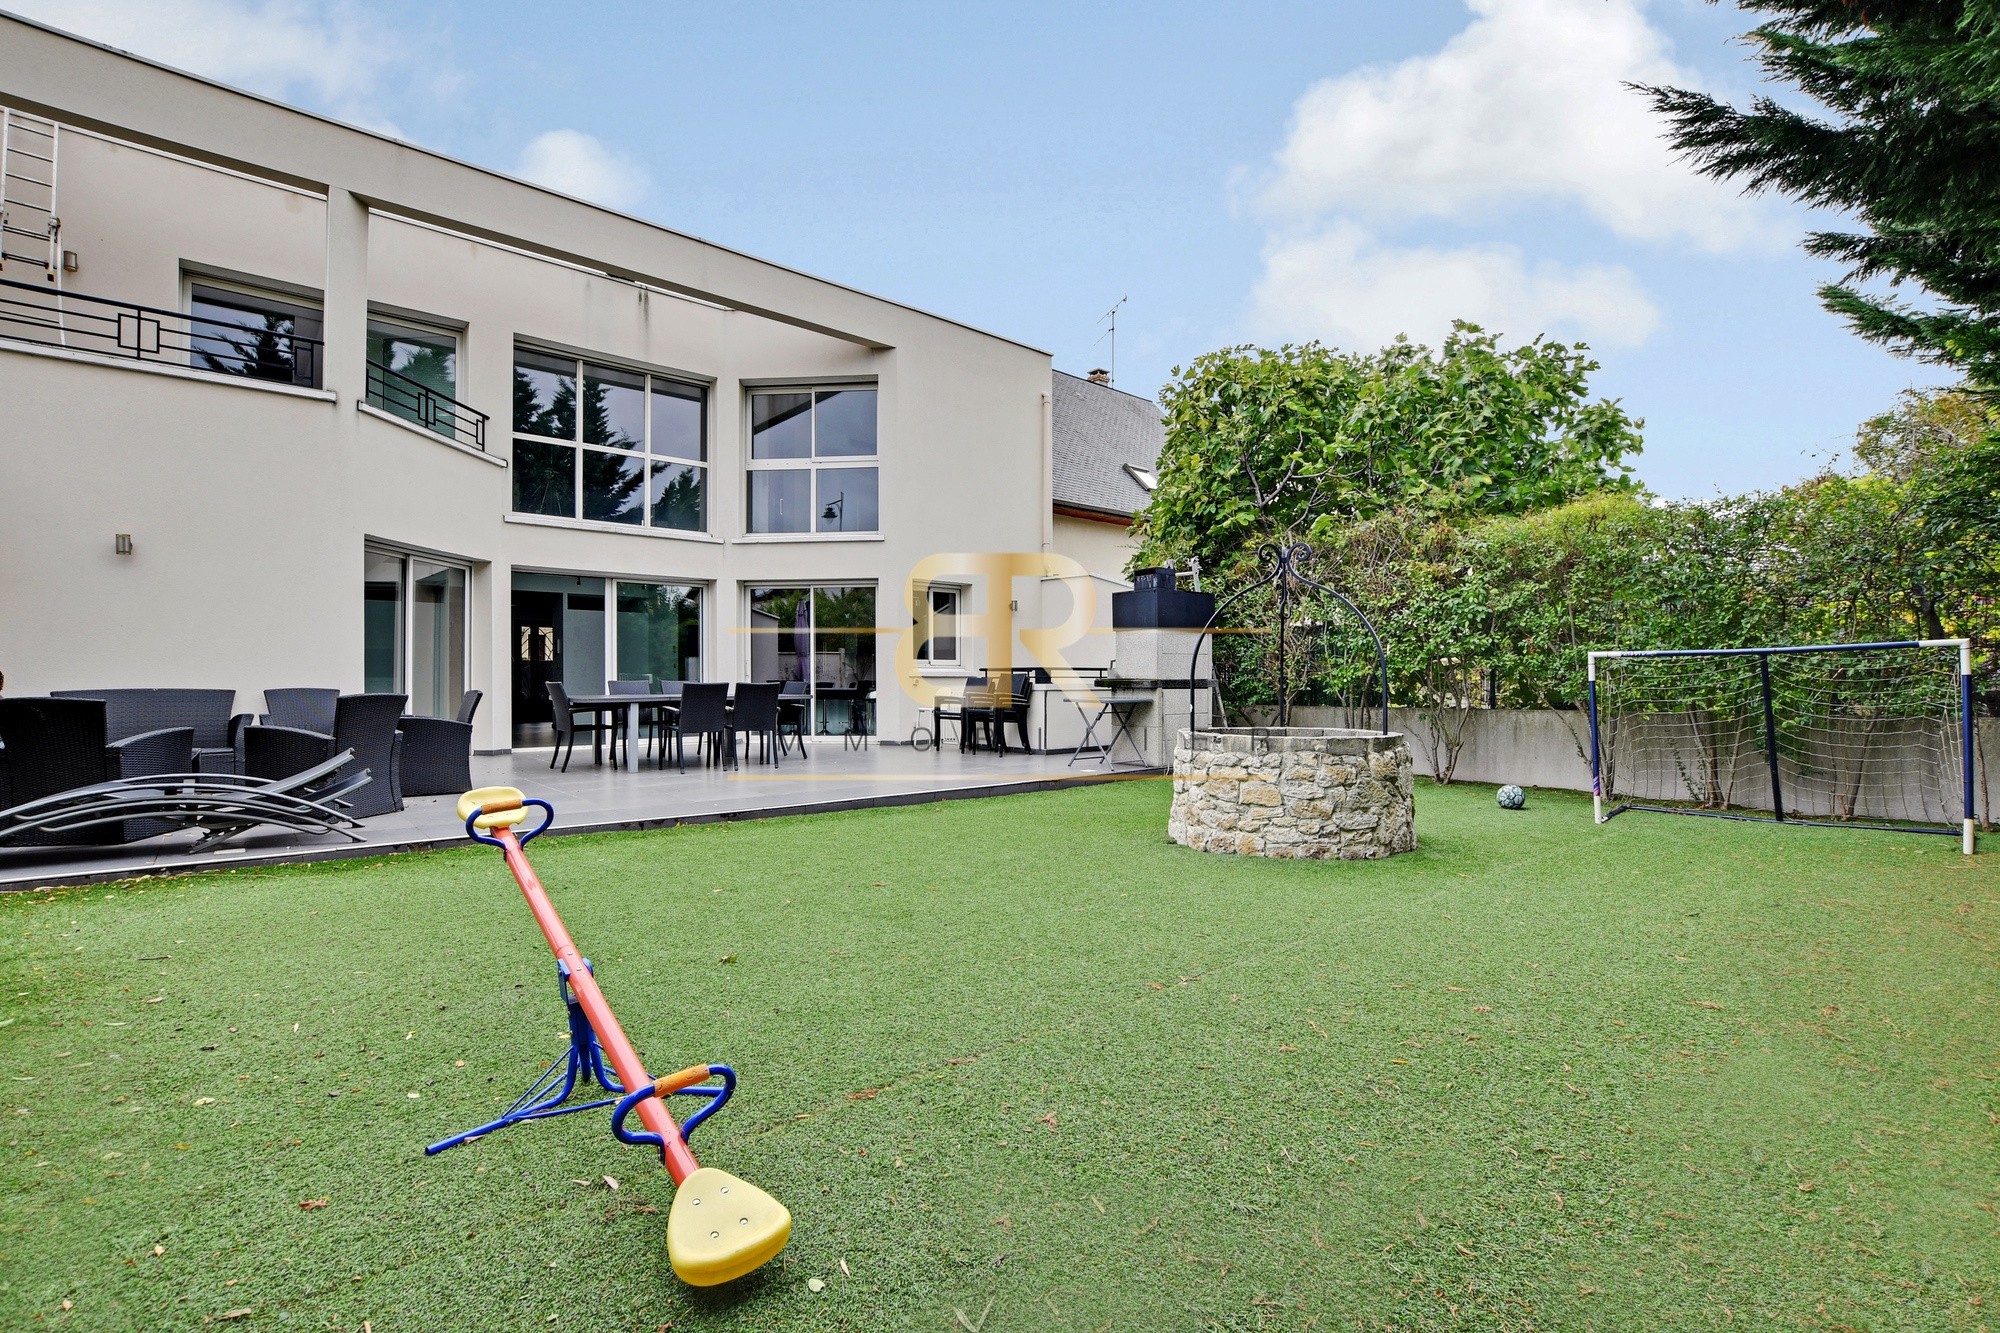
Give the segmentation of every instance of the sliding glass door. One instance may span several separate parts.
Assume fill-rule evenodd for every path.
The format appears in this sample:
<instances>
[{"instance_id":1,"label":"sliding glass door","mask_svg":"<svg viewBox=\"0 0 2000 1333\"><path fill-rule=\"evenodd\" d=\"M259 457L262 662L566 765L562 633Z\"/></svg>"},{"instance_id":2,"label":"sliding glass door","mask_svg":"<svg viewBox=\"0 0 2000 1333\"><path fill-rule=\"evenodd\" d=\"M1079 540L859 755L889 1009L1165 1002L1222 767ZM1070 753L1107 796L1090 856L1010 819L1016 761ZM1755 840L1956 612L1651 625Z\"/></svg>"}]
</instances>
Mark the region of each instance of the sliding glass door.
<instances>
[{"instance_id":1,"label":"sliding glass door","mask_svg":"<svg viewBox=\"0 0 2000 1333\"><path fill-rule=\"evenodd\" d=\"M804 681L813 697L815 731L844 735L850 728L873 733L874 711L867 705L876 689L876 588L872 585L818 585L781 587L754 587L749 590L749 679L753 681Z\"/></svg>"},{"instance_id":2,"label":"sliding glass door","mask_svg":"<svg viewBox=\"0 0 2000 1333\"><path fill-rule=\"evenodd\" d=\"M364 691L372 693L405 693L409 713L431 716L455 716L466 687L469 569L426 557L370 546L364 552Z\"/></svg>"}]
</instances>

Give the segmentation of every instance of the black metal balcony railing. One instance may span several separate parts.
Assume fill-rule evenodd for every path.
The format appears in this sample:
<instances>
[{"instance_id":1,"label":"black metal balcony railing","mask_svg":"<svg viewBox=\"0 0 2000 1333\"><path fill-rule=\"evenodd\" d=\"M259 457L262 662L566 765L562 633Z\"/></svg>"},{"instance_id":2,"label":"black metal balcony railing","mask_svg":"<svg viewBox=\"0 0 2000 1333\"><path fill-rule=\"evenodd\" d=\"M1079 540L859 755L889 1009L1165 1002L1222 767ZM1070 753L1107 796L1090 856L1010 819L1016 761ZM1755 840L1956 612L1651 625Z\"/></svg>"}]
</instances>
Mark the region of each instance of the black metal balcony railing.
<instances>
[{"instance_id":1,"label":"black metal balcony railing","mask_svg":"<svg viewBox=\"0 0 2000 1333\"><path fill-rule=\"evenodd\" d=\"M261 327L72 292L53 291L44 286L0 278L0 338L160 364L174 365L209 373L311 387L319 386L322 341L292 332L287 318L267 315Z\"/></svg>"},{"instance_id":2,"label":"black metal balcony railing","mask_svg":"<svg viewBox=\"0 0 2000 1333\"><path fill-rule=\"evenodd\" d=\"M371 360L367 366L367 399L370 404L432 432L484 451L488 416L427 385Z\"/></svg>"}]
</instances>

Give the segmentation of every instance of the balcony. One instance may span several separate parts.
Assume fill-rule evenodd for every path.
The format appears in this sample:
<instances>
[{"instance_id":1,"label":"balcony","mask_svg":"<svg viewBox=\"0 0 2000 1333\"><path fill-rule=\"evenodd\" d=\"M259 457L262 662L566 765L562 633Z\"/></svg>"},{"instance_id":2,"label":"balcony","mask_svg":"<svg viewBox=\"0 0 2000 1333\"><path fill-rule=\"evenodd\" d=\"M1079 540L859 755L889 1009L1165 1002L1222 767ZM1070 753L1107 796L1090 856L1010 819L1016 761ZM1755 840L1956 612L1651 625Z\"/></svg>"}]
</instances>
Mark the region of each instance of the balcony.
<instances>
[{"instance_id":1,"label":"balcony","mask_svg":"<svg viewBox=\"0 0 2000 1333\"><path fill-rule=\"evenodd\" d=\"M367 365L366 401L372 406L437 435L485 453L488 416L418 380L402 374L378 362L370 361Z\"/></svg>"},{"instance_id":2,"label":"balcony","mask_svg":"<svg viewBox=\"0 0 2000 1333\"><path fill-rule=\"evenodd\" d=\"M44 286L0 278L0 339L205 373L310 388L320 388L323 347L321 340L297 333L292 320L278 316L222 318L191 314L78 293L51 290Z\"/></svg>"}]
</instances>

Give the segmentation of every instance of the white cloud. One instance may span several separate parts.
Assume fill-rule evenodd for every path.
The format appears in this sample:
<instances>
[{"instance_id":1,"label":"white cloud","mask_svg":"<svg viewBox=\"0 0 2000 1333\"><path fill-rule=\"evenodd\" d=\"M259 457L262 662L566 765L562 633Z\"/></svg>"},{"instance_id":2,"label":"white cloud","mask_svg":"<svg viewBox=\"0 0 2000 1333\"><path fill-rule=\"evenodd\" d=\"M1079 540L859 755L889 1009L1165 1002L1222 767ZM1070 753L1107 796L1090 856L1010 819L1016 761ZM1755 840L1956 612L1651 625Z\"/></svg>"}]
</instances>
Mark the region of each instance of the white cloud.
<instances>
[{"instance_id":1,"label":"white cloud","mask_svg":"<svg viewBox=\"0 0 2000 1333\"><path fill-rule=\"evenodd\" d=\"M418 28L384 25L346 4L310 5L297 0L5 0L5 8L28 18L181 69L265 95L312 106L335 117L383 132L396 133L387 104L412 82L438 92L451 87L457 75Z\"/></svg>"},{"instance_id":2,"label":"white cloud","mask_svg":"<svg viewBox=\"0 0 2000 1333\"><path fill-rule=\"evenodd\" d=\"M1640 0L1466 0L1476 18L1438 51L1390 66L1369 67L1319 83L1298 100L1289 135L1255 200L1264 211L1293 221L1336 213L1382 220L1430 217L1472 220L1510 203L1579 204L1619 236L1640 241L1683 240L1717 253L1783 240L1768 204L1742 196L1735 186L1701 177L1673 154L1649 105L1627 82L1701 87L1700 76L1671 59L1668 40L1646 20Z\"/></svg>"},{"instance_id":3,"label":"white cloud","mask_svg":"<svg viewBox=\"0 0 2000 1333\"><path fill-rule=\"evenodd\" d=\"M1659 314L1633 274L1621 265L1530 264L1514 245L1486 244L1451 249L1390 247L1378 243L1359 225L1341 220L1314 234L1275 239L1266 247L1264 273L1252 295L1251 321L1257 336L1273 340L1317 339L1356 349L1384 345L1400 333L1436 347L1456 318L1471 321L1515 343L1541 334L1582 338L1596 345L1638 345L1656 329Z\"/></svg>"},{"instance_id":4,"label":"white cloud","mask_svg":"<svg viewBox=\"0 0 2000 1333\"><path fill-rule=\"evenodd\" d=\"M524 178L562 193L620 209L630 209L642 201L651 186L645 170L631 156L610 148L589 134L568 128L541 133L524 148L515 172Z\"/></svg>"}]
</instances>

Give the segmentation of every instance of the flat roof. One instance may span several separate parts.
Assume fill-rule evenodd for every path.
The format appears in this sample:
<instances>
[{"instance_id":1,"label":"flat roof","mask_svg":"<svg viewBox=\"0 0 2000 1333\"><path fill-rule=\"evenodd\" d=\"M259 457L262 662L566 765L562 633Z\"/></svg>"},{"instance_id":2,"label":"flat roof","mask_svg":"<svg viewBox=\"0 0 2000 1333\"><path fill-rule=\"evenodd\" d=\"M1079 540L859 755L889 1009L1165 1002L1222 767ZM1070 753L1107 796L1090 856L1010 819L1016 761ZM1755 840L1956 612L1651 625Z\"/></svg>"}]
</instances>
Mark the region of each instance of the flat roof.
<instances>
[{"instance_id":1,"label":"flat roof","mask_svg":"<svg viewBox=\"0 0 2000 1333\"><path fill-rule=\"evenodd\" d=\"M675 241L693 244L812 283L1047 356L1047 349L931 311L758 256L472 162L250 91L0 9L0 19L182 79L350 134L464 170L643 227ZM783 314L761 306L735 303L724 293L701 293L702 298L735 310L788 321ZM592 256L574 254L524 236L501 236L506 243L589 263ZM214 153L195 143L161 141L174 150L197 158ZM608 259L598 260L611 276L623 277L624 264ZM104 122L102 128L148 134L143 127ZM282 174L283 168L274 163L245 160L243 164ZM57 103L36 101L37 107L60 115L65 109ZM483 233L482 224L458 218L459 225ZM447 212L434 217L447 226L455 220ZM330 180L315 183L326 185L339 184Z\"/></svg>"}]
</instances>

